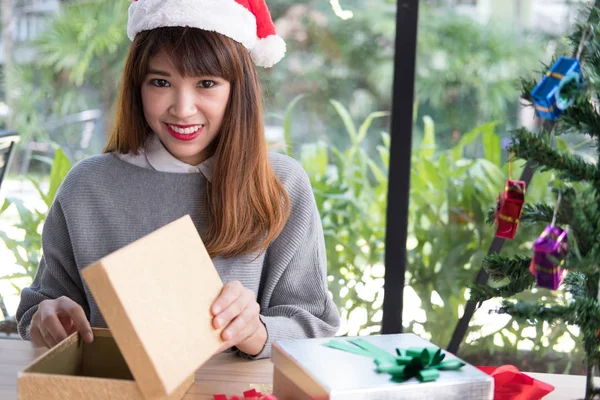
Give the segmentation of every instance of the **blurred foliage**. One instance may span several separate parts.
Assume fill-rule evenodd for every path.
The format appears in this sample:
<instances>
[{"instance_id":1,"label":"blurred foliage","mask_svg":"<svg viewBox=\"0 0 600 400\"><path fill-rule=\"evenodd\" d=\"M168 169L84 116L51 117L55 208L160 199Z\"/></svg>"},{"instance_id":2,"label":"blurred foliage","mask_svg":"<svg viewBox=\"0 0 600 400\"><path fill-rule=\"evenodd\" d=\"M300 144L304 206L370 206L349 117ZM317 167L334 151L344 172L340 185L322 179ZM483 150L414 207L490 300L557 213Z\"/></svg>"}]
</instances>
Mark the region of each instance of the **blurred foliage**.
<instances>
[{"instance_id":1,"label":"blurred foliage","mask_svg":"<svg viewBox=\"0 0 600 400\"><path fill-rule=\"evenodd\" d=\"M531 32L518 32L514 26L491 19L485 26L467 16L454 13L447 13L447 9L424 9L419 21L416 92L421 112L434 118L438 123L444 145L457 140L462 133L487 121L499 119L513 128L517 120L519 88L517 76L531 76L532 72L546 56L545 47L549 40Z\"/></svg>"},{"instance_id":2,"label":"blurred foliage","mask_svg":"<svg viewBox=\"0 0 600 400\"><path fill-rule=\"evenodd\" d=\"M15 109L19 111L14 113L13 121L14 129L21 135L20 148L33 140L44 141L51 141L49 133L45 127L49 120L88 108L89 102L85 95L63 84L62 79L50 70L31 65L20 65L7 72L15 89Z\"/></svg>"},{"instance_id":3,"label":"blurred foliage","mask_svg":"<svg viewBox=\"0 0 600 400\"><path fill-rule=\"evenodd\" d=\"M335 302L340 307L345 333L352 335L366 334L379 332L382 315L384 270L383 263L384 254L389 155L390 136L385 132L380 132L383 143L378 149L380 155L373 160L362 147L373 121L388 116L383 112L372 113L357 127L346 107L337 101L331 100L330 105L346 128L347 144L344 148L338 148L323 141L303 145L294 156L298 158L309 175L324 228L328 261L329 288ZM294 116L292 107L298 105L299 98L291 103L292 108L288 109L288 118ZM285 148L293 149L288 142ZM286 123L287 131L292 124Z\"/></svg>"},{"instance_id":4,"label":"blurred foliage","mask_svg":"<svg viewBox=\"0 0 600 400\"><path fill-rule=\"evenodd\" d=\"M486 221L490 205L494 203L508 176L508 166L496 131L497 122L487 123L463 135L459 143L448 150L438 149L433 122L430 118L425 118L425 134L418 150L413 152L412 163L408 239L407 283L420 299L420 306L425 312L425 318L417 313L405 318L410 321L409 330L428 337L435 343L445 347L448 343L465 303L467 285L473 281L494 236L495 227L487 225ZM550 190L547 186L549 174L537 174L528 188L528 201L540 201L548 198ZM474 159L465 158L464 153L466 148L476 142L481 142L483 157ZM504 251L527 254L531 251L527 243L507 242ZM538 231L536 227L522 227L519 236ZM520 174L522 165L515 163L513 170L514 177ZM491 345L496 332L488 332L490 341L485 343ZM483 327L472 324L471 331L480 331ZM510 321L505 328L512 329Z\"/></svg>"},{"instance_id":5,"label":"blurred foliage","mask_svg":"<svg viewBox=\"0 0 600 400\"><path fill-rule=\"evenodd\" d=\"M80 131L73 129L68 132L54 132L46 128L62 117L90 109L101 109L104 114L105 126L99 130L100 135L109 126L129 42L125 31L128 3L121 1L94 1L64 3L60 12L51 21L46 31L32 45L36 52L35 60L29 64L21 64L5 74L16 101L12 130L16 130L22 135L21 146L32 140L54 142L61 146L73 141L66 135L81 135ZM99 148L90 150L98 152Z\"/></svg>"},{"instance_id":6,"label":"blurred foliage","mask_svg":"<svg viewBox=\"0 0 600 400\"><path fill-rule=\"evenodd\" d=\"M443 347L447 345L465 303L468 284L472 282L494 236L494 227L486 224L490 203L494 202L508 176L508 166L496 130L497 122L487 123L466 133L458 144L446 151L438 147L433 119L424 117L425 135L412 157L406 285L404 319L408 331L412 331ZM330 101L330 105L347 129L347 145L340 149L324 140L301 146L295 153L289 144L285 147L301 161L311 180L324 226L329 267L329 288L340 309L344 322L342 333L353 335L379 333L382 315L385 230L390 136L381 131L382 143L375 158L366 153L363 146L374 118L386 116L379 113L372 114L357 128L347 109L337 101ZM468 356L477 353L493 354L499 353L516 363L523 347L535 350L531 358L545 361L541 365L553 371L563 372L566 368L555 354L558 339L566 335L573 339L576 335L563 326L541 326L532 333L528 326L509 319L494 319L494 324L489 324L489 316L479 315L470 327L468 340L460 352ZM547 183L552 177L550 173L542 173L535 176L528 190L528 201L546 201L551 194ZM561 304L564 300L560 293L535 292L522 295L524 300L529 297L542 298L549 304ZM287 133L295 119L294 108L308 99L299 96L290 103L283 125ZM506 244L505 251L525 255L529 254L531 243L514 241ZM482 158L470 159L465 157L466 148L474 145L481 145ZM518 237L526 237L540 231L540 227L522 225ZM523 166L515 162L513 174L520 174ZM481 324L482 319L487 319L488 327Z\"/></svg>"},{"instance_id":7,"label":"blurred foliage","mask_svg":"<svg viewBox=\"0 0 600 400\"><path fill-rule=\"evenodd\" d=\"M344 127L327 104L329 98L345 99L349 112L354 119L361 120L375 110L390 110L393 78L396 5L394 1L360 2L356 0L340 1L343 11L352 11L352 18L342 19L333 11L329 2L311 1L295 4L288 0L272 0L270 3L279 33L285 38L288 46L288 54L275 69L261 71L267 95L268 109L278 112L282 104L287 104L300 93L313 93L312 101L303 103L297 110L303 117L298 118L291 133L296 144L311 143L326 134L337 146L343 146L345 140ZM508 127L516 126L519 91L518 82L514 77L525 74L546 57L546 49L555 39L517 30L509 24L492 21L484 25L447 7L441 8L423 5L420 9L416 75L416 100L418 115L417 134L422 135L423 128L422 117L428 115L438 124L438 144L444 149L456 144L464 132L487 121L498 119ZM372 156L382 140L375 134L363 144ZM378 129L388 129L384 121L376 121L374 127Z\"/></svg>"},{"instance_id":8,"label":"blurred foliage","mask_svg":"<svg viewBox=\"0 0 600 400\"><path fill-rule=\"evenodd\" d=\"M0 276L0 281L8 281L18 295L22 288L16 283L25 281L28 285L33 280L37 272L42 252L42 230L49 208L53 202L58 189L71 167L71 163L61 150L57 148L53 160L50 160L51 166L50 176L48 182L43 184L38 179L30 178L29 179L46 208L40 210L27 206L20 198L6 198L0 209L0 216L13 206L18 214L18 221L14 226L19 232L19 238L15 238L13 235L9 236L6 232L0 230L0 238L15 258L16 264L21 270ZM0 293L0 302L5 294Z\"/></svg>"},{"instance_id":9,"label":"blurred foliage","mask_svg":"<svg viewBox=\"0 0 600 400\"><path fill-rule=\"evenodd\" d=\"M0 279L11 281L18 278L34 278L37 271L41 253L41 231L46 217L47 211L51 205L58 189L71 167L71 163L62 151L57 149L51 165L51 170L47 188L43 189L41 184L37 179L29 178L47 209L40 210L28 208L20 198L6 198L0 210L0 215L13 205L17 209L20 221L14 227L23 231L23 239L19 240L9 237L6 232L0 231L0 236L7 247L12 252L16 259L16 264L22 268L22 272L1 276Z\"/></svg>"},{"instance_id":10,"label":"blurred foliage","mask_svg":"<svg viewBox=\"0 0 600 400\"><path fill-rule=\"evenodd\" d=\"M393 77L396 1L382 0L367 3L356 0L341 1L338 8L330 2L311 0L299 3L288 0L270 0L269 5L279 33L287 42L288 54L275 68L259 69L264 88L266 106L271 116L281 114L285 105L298 95L311 93L311 101L302 103L295 111L303 116L297 119L290 133L295 145L314 142L326 134L337 146L343 146L346 140L345 127L328 104L330 98L345 99L351 118L362 120L375 110L390 110ZM445 148L457 142L461 133L486 121L500 119L510 126L514 125L518 91L512 77L529 71L544 55L546 41L529 32L520 34L509 26L492 23L484 25L444 8L422 6L420 12L416 80L417 103L420 116L429 115L437 122L439 134L438 142ZM19 93L19 119L14 129L43 137L45 120L90 108L105 110L109 126L121 71L129 43L125 33L128 2L91 0L84 2L69 2L51 23L47 31L34 46L40 54L32 65L23 66L13 73L21 76L12 78ZM372 156L382 139L376 135L365 139L364 147ZM374 129L387 129L386 121L374 121ZM419 121L418 128L421 133L423 126ZM274 122L267 117L267 124Z\"/></svg>"}]
</instances>

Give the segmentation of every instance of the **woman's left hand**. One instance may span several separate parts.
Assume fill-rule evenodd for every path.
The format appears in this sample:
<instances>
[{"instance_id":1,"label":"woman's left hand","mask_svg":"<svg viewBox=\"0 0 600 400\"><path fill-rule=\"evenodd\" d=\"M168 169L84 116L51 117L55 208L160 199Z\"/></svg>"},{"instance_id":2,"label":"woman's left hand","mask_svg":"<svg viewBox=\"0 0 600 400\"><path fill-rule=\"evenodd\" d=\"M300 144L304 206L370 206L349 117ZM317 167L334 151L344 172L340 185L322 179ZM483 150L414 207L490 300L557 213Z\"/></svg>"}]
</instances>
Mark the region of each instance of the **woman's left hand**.
<instances>
[{"instance_id":1,"label":"woman's left hand","mask_svg":"<svg viewBox=\"0 0 600 400\"><path fill-rule=\"evenodd\" d=\"M219 352L231 347L235 346L241 351L250 355L256 355L262 351L267 339L267 332L264 325L259 318L260 306L256 301L255 294L250 290L246 288L238 281L230 281L225 284L220 294L211 307L211 312L213 316L213 325L216 329L225 327L220 335L225 342L219 350Z\"/></svg>"}]
</instances>

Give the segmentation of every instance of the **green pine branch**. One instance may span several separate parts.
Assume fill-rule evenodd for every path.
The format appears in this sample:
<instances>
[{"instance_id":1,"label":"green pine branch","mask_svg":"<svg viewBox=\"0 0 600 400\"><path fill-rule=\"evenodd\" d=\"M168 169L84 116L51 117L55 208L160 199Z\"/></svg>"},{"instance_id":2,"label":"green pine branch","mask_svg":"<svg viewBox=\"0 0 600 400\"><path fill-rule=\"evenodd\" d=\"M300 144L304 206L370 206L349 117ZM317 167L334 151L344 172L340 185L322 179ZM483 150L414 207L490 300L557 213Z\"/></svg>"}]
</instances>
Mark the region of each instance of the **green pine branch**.
<instances>
[{"instance_id":1,"label":"green pine branch","mask_svg":"<svg viewBox=\"0 0 600 400\"><path fill-rule=\"evenodd\" d=\"M503 298L511 297L526 290L531 290L535 284L535 277L529 273L521 279L509 282L508 284L497 288L483 285L469 285L469 301L473 301L479 303L498 297Z\"/></svg>"},{"instance_id":2,"label":"green pine branch","mask_svg":"<svg viewBox=\"0 0 600 400\"><path fill-rule=\"evenodd\" d=\"M474 301L478 303L497 297L509 297L532 288L535 283L535 278L530 273L528 268L532 258L517 256L511 258L502 256L496 253L485 258L483 262L483 267L488 273L491 279L495 281L509 280L508 284L498 287L493 287L486 285L471 285L469 293L470 301Z\"/></svg>"},{"instance_id":3,"label":"green pine branch","mask_svg":"<svg viewBox=\"0 0 600 400\"><path fill-rule=\"evenodd\" d=\"M600 243L600 208L599 206L600 198L595 190L587 190L578 193L571 204L573 208L573 212L570 223L574 234L577 239L577 247L579 252L583 255L587 254L598 243Z\"/></svg>"},{"instance_id":4,"label":"green pine branch","mask_svg":"<svg viewBox=\"0 0 600 400\"><path fill-rule=\"evenodd\" d=\"M520 78L520 84L521 98L525 100L533 107L533 99L531 93L535 87L539 82L541 78ZM554 63L559 59L555 56L553 56L549 64L544 63L540 62L541 66L540 70L533 71L536 77L543 77Z\"/></svg>"},{"instance_id":5,"label":"green pine branch","mask_svg":"<svg viewBox=\"0 0 600 400\"><path fill-rule=\"evenodd\" d=\"M554 213L554 205L551 205L543 203L537 203L533 204L529 203L526 203L523 209L523 211L520 219L521 223L528 224L541 223L539 222L549 223L552 221ZM559 209L559 213L557 216L557 224L563 224L568 220L564 219L564 221L561 214L562 209Z\"/></svg>"},{"instance_id":6,"label":"green pine branch","mask_svg":"<svg viewBox=\"0 0 600 400\"><path fill-rule=\"evenodd\" d=\"M598 265L598 261L600 258L600 245L595 245L588 252L583 255L579 253L578 248L572 249L569 250L569 254L567 267L569 271L578 272L588 277L594 276L600 272L600 265ZM577 243L571 242L574 245L570 247L575 247Z\"/></svg>"},{"instance_id":7,"label":"green pine branch","mask_svg":"<svg viewBox=\"0 0 600 400\"><path fill-rule=\"evenodd\" d=\"M586 275L580 272L569 272L563 283L566 291L575 299L582 299L587 296L586 281Z\"/></svg>"},{"instance_id":8,"label":"green pine branch","mask_svg":"<svg viewBox=\"0 0 600 400\"><path fill-rule=\"evenodd\" d=\"M531 94L532 91L538 83L538 80L533 78L520 78L521 98L525 100L529 105L533 105L533 100ZM540 70L539 73L536 73L536 76L543 76L543 74Z\"/></svg>"},{"instance_id":9,"label":"green pine branch","mask_svg":"<svg viewBox=\"0 0 600 400\"><path fill-rule=\"evenodd\" d=\"M515 152L516 157L524 159L533 164L533 167L541 167L543 171L554 169L563 174L566 179L573 181L586 181L600 185L600 175L597 166L589 164L584 161L579 157L559 152L553 149L551 145L551 138L545 133L538 135L532 133L524 128L516 130L510 150Z\"/></svg>"},{"instance_id":10,"label":"green pine branch","mask_svg":"<svg viewBox=\"0 0 600 400\"><path fill-rule=\"evenodd\" d=\"M577 27L570 36L569 39L576 52L584 34L587 38L581 57L580 56L585 88L573 106L569 107L561 117L560 124L566 126L576 132L584 132L594 137L598 137L600 133L600 120L597 113L589 100L596 98L600 90L600 44L598 28L600 21L600 12L595 6L587 7L588 16L587 21L577 24Z\"/></svg>"},{"instance_id":11,"label":"green pine branch","mask_svg":"<svg viewBox=\"0 0 600 400\"><path fill-rule=\"evenodd\" d=\"M527 105L533 107L533 97L531 97L531 92L538 84L539 80L535 78L521 78L519 85L521 88L521 98L527 102L522 105ZM543 76L548 70L546 65L544 63L544 72L540 71L535 71L535 76Z\"/></svg>"},{"instance_id":12,"label":"green pine branch","mask_svg":"<svg viewBox=\"0 0 600 400\"><path fill-rule=\"evenodd\" d=\"M526 225L538 223L550 223L554 217L555 204L537 203L528 203L526 198L521 217L520 222ZM577 202L576 198L577 194L573 188L567 186L562 188L562 198L557 215L556 224L560 226L568 226L572 218L573 208L573 203ZM496 206L489 209L486 222L490 225L494 224L496 216ZM554 196L558 198L558 192L554 189Z\"/></svg>"},{"instance_id":13,"label":"green pine branch","mask_svg":"<svg viewBox=\"0 0 600 400\"><path fill-rule=\"evenodd\" d=\"M586 327L595 327L594 330L600 328L600 309L596 300L589 298L579 298L565 306L556 305L554 306L548 306L544 304L530 304L504 301L502 305L496 312L503 314L508 314L521 321L528 321L534 324L544 321L551 323L561 322L583 328Z\"/></svg>"},{"instance_id":14,"label":"green pine branch","mask_svg":"<svg viewBox=\"0 0 600 400\"><path fill-rule=\"evenodd\" d=\"M560 124L560 132L585 132L594 137L598 137L600 130L600 119L593 106L589 103L590 94L588 91L584 91L579 97L575 104L567 109L561 117ZM587 90L596 90L594 87L590 86Z\"/></svg>"},{"instance_id":15,"label":"green pine branch","mask_svg":"<svg viewBox=\"0 0 600 400\"><path fill-rule=\"evenodd\" d=\"M502 305L496 312L503 314L509 314L518 321L525 322L536 325L543 321L545 321L551 324L558 323L563 323L579 327L583 341L587 358L591 360L597 359L598 351L598 340L596 336L596 332L600 326L600 309L595 298L577 298L568 305L564 306L560 305L548 306L544 304L529 304L504 301Z\"/></svg>"},{"instance_id":16,"label":"green pine branch","mask_svg":"<svg viewBox=\"0 0 600 400\"><path fill-rule=\"evenodd\" d=\"M496 253L483 258L483 267L488 273L490 278L495 281L500 281L506 279L515 280L523 276L523 271L525 271L529 274L528 269L531 262L531 258L517 255L512 257L506 257Z\"/></svg>"},{"instance_id":17,"label":"green pine branch","mask_svg":"<svg viewBox=\"0 0 600 400\"><path fill-rule=\"evenodd\" d=\"M543 203L525 203L523 209L521 217L519 220L521 224L530 225L537 223L549 223L553 220L554 208L556 206ZM558 213L556 223L558 225L567 225L570 219L567 211L569 208L562 201ZM488 210L487 223L491 225L495 222L496 213L496 209L494 208Z\"/></svg>"}]
</instances>

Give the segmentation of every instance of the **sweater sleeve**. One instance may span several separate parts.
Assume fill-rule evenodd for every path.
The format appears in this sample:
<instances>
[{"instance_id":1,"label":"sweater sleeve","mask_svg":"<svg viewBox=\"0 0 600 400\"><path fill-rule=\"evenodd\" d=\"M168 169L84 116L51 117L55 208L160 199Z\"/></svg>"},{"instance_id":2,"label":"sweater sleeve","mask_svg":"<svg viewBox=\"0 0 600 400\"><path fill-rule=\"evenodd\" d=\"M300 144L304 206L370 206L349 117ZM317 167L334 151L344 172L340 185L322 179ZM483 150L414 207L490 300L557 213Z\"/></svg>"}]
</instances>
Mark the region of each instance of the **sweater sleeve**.
<instances>
[{"instance_id":1,"label":"sweater sleeve","mask_svg":"<svg viewBox=\"0 0 600 400\"><path fill-rule=\"evenodd\" d=\"M29 331L31 320L37 309L40 302L49 299L54 299L65 296L80 304L88 316L89 313L81 279L74 258L68 227L59 201L55 200L49 211L43 227L42 238L42 254L37 273L31 285L23 289L16 315L19 333L25 340L30 340Z\"/></svg>"},{"instance_id":2,"label":"sweater sleeve","mask_svg":"<svg viewBox=\"0 0 600 400\"><path fill-rule=\"evenodd\" d=\"M327 265L324 236L321 221L308 177L298 164L293 174L284 184L291 201L291 213L283 231L267 250L258 298L261 309L261 319L267 330L268 339L261 353L251 358L255 359L270 357L272 342L283 339L297 339L334 336L340 325L339 313L327 290Z\"/></svg>"}]
</instances>

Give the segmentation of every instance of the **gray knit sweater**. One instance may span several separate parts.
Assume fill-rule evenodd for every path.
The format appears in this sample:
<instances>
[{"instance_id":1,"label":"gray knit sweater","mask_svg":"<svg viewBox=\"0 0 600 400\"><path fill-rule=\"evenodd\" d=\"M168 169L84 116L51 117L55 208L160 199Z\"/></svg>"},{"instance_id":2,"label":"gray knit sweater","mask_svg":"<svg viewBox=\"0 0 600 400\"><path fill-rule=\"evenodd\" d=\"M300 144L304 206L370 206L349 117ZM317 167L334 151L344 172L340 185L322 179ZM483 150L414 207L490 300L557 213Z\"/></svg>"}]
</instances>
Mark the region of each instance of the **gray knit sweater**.
<instances>
[{"instance_id":1,"label":"gray knit sweater","mask_svg":"<svg viewBox=\"0 0 600 400\"><path fill-rule=\"evenodd\" d=\"M207 205L206 178L203 174L184 174L161 172L132 165L111 154L104 154L86 159L72 168L59 190L45 222L42 236L43 254L37 275L31 286L23 290L17 312L18 328L22 337L29 339L29 325L39 303L44 300L67 296L81 305L93 327L106 327L103 317L81 276L82 269L114 251L187 214L191 216L202 237L210 217ZM291 201L291 215L281 234L260 257L254 254L225 259L218 256L212 260L223 282L237 280L256 294L261 310L261 319L267 328L268 340L264 349L256 358L269 357L273 340L333 336L339 327L339 314L327 291L325 246L321 222L307 175L299 164L287 156L270 153L271 165L287 191Z\"/></svg>"}]
</instances>

